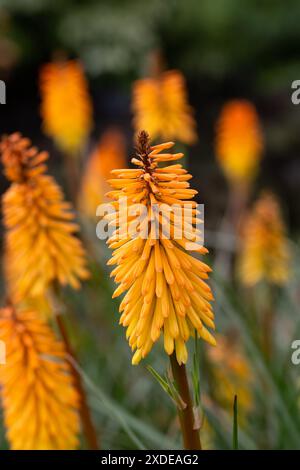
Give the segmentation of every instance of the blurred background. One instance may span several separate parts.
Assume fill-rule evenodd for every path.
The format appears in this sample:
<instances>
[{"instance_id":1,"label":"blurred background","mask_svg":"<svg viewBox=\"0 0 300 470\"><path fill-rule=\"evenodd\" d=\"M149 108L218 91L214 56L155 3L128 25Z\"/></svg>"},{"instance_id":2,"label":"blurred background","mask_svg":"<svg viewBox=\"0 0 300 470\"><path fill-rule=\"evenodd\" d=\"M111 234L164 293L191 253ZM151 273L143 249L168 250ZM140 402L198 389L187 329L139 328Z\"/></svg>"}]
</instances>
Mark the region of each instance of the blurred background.
<instances>
[{"instance_id":1,"label":"blurred background","mask_svg":"<svg viewBox=\"0 0 300 470\"><path fill-rule=\"evenodd\" d=\"M135 81L147 77L154 78L165 70L179 70L185 78L187 99L194 111L197 137L193 143L177 142L177 149L186 153L185 163L193 177L192 184L199 192L197 201L205 204L205 244L210 250L209 263L214 265L214 279L216 322L220 341L213 353L201 344L201 390L205 416L202 433L205 448L232 448L232 406L234 394L238 395L240 406L240 448L300 448L299 389L297 367L290 362L291 344L300 332L299 297L300 159L300 107L291 102L291 83L299 78L300 6L299 1L237 0L154 0L150 2L134 0L87 1L63 0L0 0L0 78L6 82L6 105L0 106L0 134L18 131L31 139L35 145L50 152L49 168L78 207L82 228L82 236L88 248L92 277L77 294L67 290L64 294L69 314L68 323L84 374L95 421L105 448L125 449L140 448L178 448L180 444L174 406L145 367L148 363L163 375L167 367L167 358L158 345L141 366L130 366L130 352L123 329L118 325L118 303L111 300L113 288L105 263L109 255L105 245L96 238L95 229L96 221L87 216L79 196L74 196L70 187L70 162L51 136L43 131L39 77L43 65L61 58L79 60L83 67L92 106L92 126L77 159L77 170L81 176L91 155L109 132L114 133L110 140L120 139L121 163L129 164L135 130L132 100ZM238 256L237 227L227 214L232 185L224 173L216 155L217 123L224 105L234 99L249 100L255 107L263 141L260 162L243 208L244 212L253 205L262 190L268 189L275 193L280 206L291 254L288 261L289 281L282 283L259 283L257 287L244 287L235 276L234 259ZM273 309L273 352L270 358L265 355L258 336L259 318L270 303L270 289ZM103 158L101 192L105 193L104 176L110 165ZM1 176L1 194L8 184ZM112 143L104 140L104 150ZM3 436L2 447L8 446Z\"/></svg>"}]
</instances>

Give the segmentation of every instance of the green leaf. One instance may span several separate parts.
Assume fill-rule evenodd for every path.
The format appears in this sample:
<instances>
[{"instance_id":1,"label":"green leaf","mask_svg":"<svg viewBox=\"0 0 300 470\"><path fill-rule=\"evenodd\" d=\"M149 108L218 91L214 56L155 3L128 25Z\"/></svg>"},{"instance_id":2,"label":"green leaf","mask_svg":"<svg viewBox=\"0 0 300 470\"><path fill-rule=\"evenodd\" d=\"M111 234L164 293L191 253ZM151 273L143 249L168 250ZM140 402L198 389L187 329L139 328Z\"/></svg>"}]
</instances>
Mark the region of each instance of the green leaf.
<instances>
[{"instance_id":1,"label":"green leaf","mask_svg":"<svg viewBox=\"0 0 300 470\"><path fill-rule=\"evenodd\" d=\"M173 399L171 389L168 382L156 371L155 370L152 366L148 365L146 368L153 376L158 382L166 393Z\"/></svg>"},{"instance_id":2,"label":"green leaf","mask_svg":"<svg viewBox=\"0 0 300 470\"><path fill-rule=\"evenodd\" d=\"M179 393L176 388L175 384L167 374L165 379L151 366L147 366L147 369L153 376L158 382L166 393L168 394L171 399L180 410L183 410L186 406Z\"/></svg>"},{"instance_id":3,"label":"green leaf","mask_svg":"<svg viewBox=\"0 0 300 470\"><path fill-rule=\"evenodd\" d=\"M73 364L80 374L85 384L91 395L90 400L93 409L110 418L114 417L120 424L124 430L136 445L138 449L142 450L153 447L159 449L179 449L178 444L161 433L148 424L131 414L103 392L99 386L94 383L91 379L75 361ZM141 441L139 435L143 437L147 443L147 446Z\"/></svg>"},{"instance_id":4,"label":"green leaf","mask_svg":"<svg viewBox=\"0 0 300 470\"><path fill-rule=\"evenodd\" d=\"M195 335L195 346L193 358L193 362L192 375L191 373L194 394L194 398L197 409L201 404L200 389L200 374L199 353L199 340L198 335L196 330Z\"/></svg>"}]
</instances>

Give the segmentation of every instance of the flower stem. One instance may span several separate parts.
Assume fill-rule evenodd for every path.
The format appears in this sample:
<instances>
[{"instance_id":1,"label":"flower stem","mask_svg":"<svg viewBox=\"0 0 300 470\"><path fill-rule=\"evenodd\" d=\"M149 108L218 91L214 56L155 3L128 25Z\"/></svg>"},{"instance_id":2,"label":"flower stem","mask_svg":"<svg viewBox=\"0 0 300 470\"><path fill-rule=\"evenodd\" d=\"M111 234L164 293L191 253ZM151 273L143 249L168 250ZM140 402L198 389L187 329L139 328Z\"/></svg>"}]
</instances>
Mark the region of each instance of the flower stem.
<instances>
[{"instance_id":1,"label":"flower stem","mask_svg":"<svg viewBox=\"0 0 300 470\"><path fill-rule=\"evenodd\" d=\"M79 156L76 154L65 154L64 157L65 174L66 180L67 185L68 195L72 202L75 208L77 207L77 197L80 179L80 172L78 160L79 160Z\"/></svg>"},{"instance_id":2,"label":"flower stem","mask_svg":"<svg viewBox=\"0 0 300 470\"><path fill-rule=\"evenodd\" d=\"M263 343L262 345L266 360L269 362L272 360L273 347L274 327L275 318L274 305L273 298L274 300L274 294L270 285L266 285L266 290L264 302L265 302L265 307L262 319L263 324L262 325Z\"/></svg>"},{"instance_id":3,"label":"flower stem","mask_svg":"<svg viewBox=\"0 0 300 470\"><path fill-rule=\"evenodd\" d=\"M74 380L75 386L80 398L80 415L84 434L88 445L91 450L97 450L100 448L96 432L91 416L88 404L87 403L86 394L82 382L80 374L74 366L74 362L76 362L76 358L73 351L70 343L68 337L67 331L61 315L57 314L55 316L57 324L59 330L67 352L71 359L70 364Z\"/></svg>"},{"instance_id":4,"label":"flower stem","mask_svg":"<svg viewBox=\"0 0 300 470\"><path fill-rule=\"evenodd\" d=\"M201 450L201 445L199 433L198 429L195 429L194 424L193 404L190 393L186 371L185 365L179 365L177 361L175 353L173 353L170 357L171 366L173 375L179 394L185 405L184 409L177 407L179 417L183 440L184 448L187 450Z\"/></svg>"},{"instance_id":5,"label":"flower stem","mask_svg":"<svg viewBox=\"0 0 300 470\"><path fill-rule=\"evenodd\" d=\"M220 227L219 236L219 243L222 248L223 244L223 238L228 235L232 236L238 240L240 223L245 211L249 194L249 189L247 186L235 185L231 185L229 191L227 207ZM216 254L215 267L216 271L222 274L225 279L232 271L232 253L220 248Z\"/></svg>"}]
</instances>

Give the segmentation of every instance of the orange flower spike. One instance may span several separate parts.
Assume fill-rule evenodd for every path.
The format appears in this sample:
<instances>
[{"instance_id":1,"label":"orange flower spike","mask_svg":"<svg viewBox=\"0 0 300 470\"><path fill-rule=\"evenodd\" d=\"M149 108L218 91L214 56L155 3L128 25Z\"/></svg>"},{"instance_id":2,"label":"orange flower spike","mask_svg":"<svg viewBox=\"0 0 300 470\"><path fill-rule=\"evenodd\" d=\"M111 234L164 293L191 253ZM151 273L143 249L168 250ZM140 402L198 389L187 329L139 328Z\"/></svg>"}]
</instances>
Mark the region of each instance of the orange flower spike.
<instances>
[{"instance_id":1,"label":"orange flower spike","mask_svg":"<svg viewBox=\"0 0 300 470\"><path fill-rule=\"evenodd\" d=\"M135 352L131 363L136 364L149 353L153 345L163 333L165 350L169 356L175 351L179 364L186 363L188 355L186 343L196 329L200 337L215 346L215 340L206 327L215 329L213 321L214 315L210 303L213 298L210 288L204 281L210 268L201 261L189 254L187 250L194 250L204 255L208 251L198 244L187 245L192 239L196 244L200 234L198 230L193 231L189 240L175 232L176 227L185 222L182 211L168 218L171 205L188 210L193 220L197 220L197 210L193 201L194 193L189 187L188 183L178 189L173 183L186 183L186 172L179 163L159 168L159 163L181 158L182 154L175 156L168 151L174 144L170 142L154 146L150 146L148 134L143 131L139 134L135 157L131 160L139 169L113 170L113 177L108 181L114 190L109 196L115 200L117 229L108 241L108 245L115 251L108 265L117 265L112 273L119 286L114 293L113 298L126 292L120 306L121 317L120 323L128 329L126 335L130 345ZM128 209L138 198L140 203L145 209L142 220L139 219L140 233L136 237L124 234L124 214L120 202L126 193ZM170 223L169 239L167 235L167 219ZM129 220L135 224L138 215ZM145 235L144 228L149 229ZM161 214L156 213L159 207Z\"/></svg>"},{"instance_id":2,"label":"orange flower spike","mask_svg":"<svg viewBox=\"0 0 300 470\"><path fill-rule=\"evenodd\" d=\"M33 311L23 311L17 312L11 307L0 309L0 340L6 344L6 363L0 367L0 376L1 394L7 438L12 450L59 450L76 449L79 444L79 419L78 415L79 399L73 383L72 375L63 344L57 340L49 326L41 320L40 315Z\"/></svg>"},{"instance_id":3,"label":"orange flower spike","mask_svg":"<svg viewBox=\"0 0 300 470\"><path fill-rule=\"evenodd\" d=\"M216 154L219 162L225 174L230 181L234 183L249 183L256 175L261 157L263 148L263 140L257 113L253 104L245 100L234 100L227 103L222 110L217 126L216 149Z\"/></svg>"},{"instance_id":4,"label":"orange flower spike","mask_svg":"<svg viewBox=\"0 0 300 470\"><path fill-rule=\"evenodd\" d=\"M3 138L0 144L0 151L5 174L12 184L2 197L3 217L6 231L5 238L5 265L10 294L15 302L37 296L44 295L50 283L56 281L63 285L69 284L74 288L78 288L81 280L86 279L88 275L84 250L80 241L75 235L79 228L74 222L74 216L71 205L65 201L61 190L52 177L46 174L47 169L46 162L49 155L45 152L38 152L37 148L31 147L30 141L19 134L13 134Z\"/></svg>"},{"instance_id":5,"label":"orange flower spike","mask_svg":"<svg viewBox=\"0 0 300 470\"><path fill-rule=\"evenodd\" d=\"M42 67L40 74L40 88L42 101L41 106L41 113L43 121L43 128L45 133L54 139L57 145L61 150L71 154L74 154L81 150L85 142L92 127L92 106L87 84L81 64L73 59L72 61L48 63Z\"/></svg>"},{"instance_id":6,"label":"orange flower spike","mask_svg":"<svg viewBox=\"0 0 300 470\"><path fill-rule=\"evenodd\" d=\"M269 193L264 193L256 203L252 211L247 218L244 224L241 245L241 251L238 263L238 270L241 281L246 285L252 286L263 280L272 284L283 285L288 281L290 274L290 254L284 226L279 205L275 197Z\"/></svg>"},{"instance_id":7,"label":"orange flower spike","mask_svg":"<svg viewBox=\"0 0 300 470\"><path fill-rule=\"evenodd\" d=\"M133 88L133 101L132 106L134 114L134 126L136 130L141 129L147 129L154 140L160 138L165 139L173 139L188 144L192 144L197 141L196 124L193 115L193 111L188 102L185 79L179 71L174 70L163 73L157 78L147 78L136 81Z\"/></svg>"},{"instance_id":8,"label":"orange flower spike","mask_svg":"<svg viewBox=\"0 0 300 470\"><path fill-rule=\"evenodd\" d=\"M110 172L116 168L126 167L125 139L122 133L115 129L110 129L103 135L98 144L90 156L86 165L81 184L79 196L79 207L82 213L91 218L95 218L98 205L103 202L105 193L108 191L106 180L109 178Z\"/></svg>"}]
</instances>

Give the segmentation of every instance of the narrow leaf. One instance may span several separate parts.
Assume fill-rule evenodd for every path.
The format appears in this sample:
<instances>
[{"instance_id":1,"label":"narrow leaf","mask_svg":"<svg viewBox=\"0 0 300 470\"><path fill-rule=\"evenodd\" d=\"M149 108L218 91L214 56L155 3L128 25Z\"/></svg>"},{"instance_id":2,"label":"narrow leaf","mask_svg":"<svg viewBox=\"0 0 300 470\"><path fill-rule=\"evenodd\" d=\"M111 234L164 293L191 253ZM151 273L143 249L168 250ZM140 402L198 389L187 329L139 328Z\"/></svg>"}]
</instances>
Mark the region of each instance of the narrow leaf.
<instances>
[{"instance_id":1,"label":"narrow leaf","mask_svg":"<svg viewBox=\"0 0 300 470\"><path fill-rule=\"evenodd\" d=\"M238 399L237 395L234 396L233 409L233 448L234 450L238 450Z\"/></svg>"}]
</instances>

